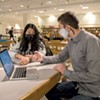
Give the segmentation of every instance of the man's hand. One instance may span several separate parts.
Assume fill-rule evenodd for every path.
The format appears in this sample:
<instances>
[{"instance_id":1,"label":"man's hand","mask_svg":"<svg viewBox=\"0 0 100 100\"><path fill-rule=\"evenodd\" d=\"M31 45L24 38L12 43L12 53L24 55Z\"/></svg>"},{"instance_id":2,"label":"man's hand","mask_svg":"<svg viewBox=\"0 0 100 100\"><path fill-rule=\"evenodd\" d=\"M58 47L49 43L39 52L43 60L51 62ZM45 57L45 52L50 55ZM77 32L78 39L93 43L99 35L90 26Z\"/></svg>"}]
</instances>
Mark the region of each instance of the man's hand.
<instances>
[{"instance_id":1,"label":"man's hand","mask_svg":"<svg viewBox=\"0 0 100 100\"><path fill-rule=\"evenodd\" d=\"M29 57L34 61L39 62L43 61L43 56L40 52L36 51L35 51L33 55L28 55L28 57Z\"/></svg>"},{"instance_id":2,"label":"man's hand","mask_svg":"<svg viewBox=\"0 0 100 100\"><path fill-rule=\"evenodd\" d=\"M66 66L63 64L57 64L54 68L55 70L61 72L63 74L65 70L67 70Z\"/></svg>"}]
</instances>

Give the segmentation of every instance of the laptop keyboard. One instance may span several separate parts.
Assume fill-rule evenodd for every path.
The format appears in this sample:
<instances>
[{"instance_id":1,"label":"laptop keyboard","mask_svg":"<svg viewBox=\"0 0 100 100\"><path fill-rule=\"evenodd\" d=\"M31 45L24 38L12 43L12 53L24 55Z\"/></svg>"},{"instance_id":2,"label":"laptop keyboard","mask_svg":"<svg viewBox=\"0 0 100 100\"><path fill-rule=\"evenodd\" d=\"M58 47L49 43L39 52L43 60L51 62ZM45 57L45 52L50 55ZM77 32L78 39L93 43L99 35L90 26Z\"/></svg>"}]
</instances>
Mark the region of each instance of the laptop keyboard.
<instances>
[{"instance_id":1,"label":"laptop keyboard","mask_svg":"<svg viewBox=\"0 0 100 100\"><path fill-rule=\"evenodd\" d=\"M26 69L28 68L24 67L20 67L22 68L16 68L15 72L13 76L13 78L22 78L26 77Z\"/></svg>"}]
</instances>

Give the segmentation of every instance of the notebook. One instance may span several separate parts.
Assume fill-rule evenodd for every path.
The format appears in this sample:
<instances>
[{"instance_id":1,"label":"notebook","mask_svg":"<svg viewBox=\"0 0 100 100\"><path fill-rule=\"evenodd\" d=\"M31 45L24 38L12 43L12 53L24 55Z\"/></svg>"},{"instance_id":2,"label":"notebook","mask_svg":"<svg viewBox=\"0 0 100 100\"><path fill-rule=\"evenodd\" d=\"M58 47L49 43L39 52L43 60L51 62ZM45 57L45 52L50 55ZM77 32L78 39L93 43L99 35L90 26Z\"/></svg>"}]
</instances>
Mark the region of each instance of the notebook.
<instances>
[{"instance_id":1,"label":"notebook","mask_svg":"<svg viewBox=\"0 0 100 100\"><path fill-rule=\"evenodd\" d=\"M38 78L38 73L36 68L31 68L33 67L29 68L31 67L21 67L23 66L19 67L14 67L14 65L8 52L5 48L4 50L0 52L0 60L4 69L6 74L6 79L5 77L3 81L10 80L18 80L27 79L31 79Z\"/></svg>"}]
</instances>

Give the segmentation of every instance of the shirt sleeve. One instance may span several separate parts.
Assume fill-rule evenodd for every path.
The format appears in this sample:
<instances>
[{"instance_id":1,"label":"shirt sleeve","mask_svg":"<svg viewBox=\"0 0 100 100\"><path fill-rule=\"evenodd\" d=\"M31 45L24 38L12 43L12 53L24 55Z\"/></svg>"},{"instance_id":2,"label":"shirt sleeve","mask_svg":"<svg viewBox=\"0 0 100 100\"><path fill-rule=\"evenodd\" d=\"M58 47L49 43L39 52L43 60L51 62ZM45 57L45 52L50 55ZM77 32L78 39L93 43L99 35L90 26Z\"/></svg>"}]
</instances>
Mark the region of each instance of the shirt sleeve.
<instances>
[{"instance_id":1,"label":"shirt sleeve","mask_svg":"<svg viewBox=\"0 0 100 100\"><path fill-rule=\"evenodd\" d=\"M44 56L43 61L44 64L49 64L56 63L60 63L66 61L69 57L68 48L68 44L60 53L60 54L52 56Z\"/></svg>"},{"instance_id":2,"label":"shirt sleeve","mask_svg":"<svg viewBox=\"0 0 100 100\"><path fill-rule=\"evenodd\" d=\"M19 51L18 49L20 45L19 41L18 43L17 43L13 46L14 45L10 45L10 50L9 50L11 58L14 58L15 56Z\"/></svg>"},{"instance_id":3,"label":"shirt sleeve","mask_svg":"<svg viewBox=\"0 0 100 100\"><path fill-rule=\"evenodd\" d=\"M90 38L92 39L88 39L86 47L86 56L87 66L87 70L86 71L80 70L82 71L77 71L77 72L73 70L73 71L68 70L64 72L64 75L68 78L73 81L80 82L91 82L89 83L93 82L100 81L100 41L98 39Z\"/></svg>"},{"instance_id":4,"label":"shirt sleeve","mask_svg":"<svg viewBox=\"0 0 100 100\"><path fill-rule=\"evenodd\" d=\"M39 52L43 54L44 55L46 55L46 49L45 45L41 42L40 42L42 46L42 47L39 48Z\"/></svg>"}]
</instances>

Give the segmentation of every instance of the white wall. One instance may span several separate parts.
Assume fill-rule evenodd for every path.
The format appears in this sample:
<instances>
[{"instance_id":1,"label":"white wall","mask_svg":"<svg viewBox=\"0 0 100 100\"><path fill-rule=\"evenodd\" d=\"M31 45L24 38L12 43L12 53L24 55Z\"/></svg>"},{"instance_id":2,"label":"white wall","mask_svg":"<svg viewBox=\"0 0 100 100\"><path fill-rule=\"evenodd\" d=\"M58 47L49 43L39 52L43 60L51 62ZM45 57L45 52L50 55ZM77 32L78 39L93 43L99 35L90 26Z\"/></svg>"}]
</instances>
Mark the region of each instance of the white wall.
<instances>
[{"instance_id":1,"label":"white wall","mask_svg":"<svg viewBox=\"0 0 100 100\"><path fill-rule=\"evenodd\" d=\"M0 22L2 27L1 31L2 29L2 32L0 31L3 35L4 33L5 35L6 31L5 29L9 27L10 28L11 27L15 27L16 24L20 24L19 25L22 29L23 25L22 19L19 19L15 17L9 16L5 15L7 16L2 15L4 16L0 16Z\"/></svg>"},{"instance_id":2,"label":"white wall","mask_svg":"<svg viewBox=\"0 0 100 100\"><path fill-rule=\"evenodd\" d=\"M22 17L26 15L24 14L20 15L22 16L16 15L15 16L15 17L11 15L10 17L10 15L6 15L0 16L0 32L4 34L5 33L5 29L9 26L13 26L14 28L15 24L19 24L17 25L21 26L19 27L23 29L25 23L31 23L35 24L38 28L41 28L37 26L43 26L41 25L48 26L57 26L57 16L53 16L49 17L51 16L34 17L34 14L29 14L28 12L27 17L27 18ZM100 27L100 13L96 13L92 14L90 12L90 15L82 14L76 14L80 22L80 26L83 27L87 27L85 26L89 27L91 26L92 28L92 26L96 27L96 26ZM25 21L26 20L28 21Z\"/></svg>"},{"instance_id":3,"label":"white wall","mask_svg":"<svg viewBox=\"0 0 100 100\"><path fill-rule=\"evenodd\" d=\"M91 14L93 13L89 13L87 14L76 14L76 15L79 20L80 26L83 27L100 27L100 13L95 13ZM57 16L55 16L55 19L51 20L50 19L50 18L45 16L46 17L40 17L41 21L40 25L51 26L57 26ZM51 18L51 19L52 19L53 18Z\"/></svg>"},{"instance_id":4,"label":"white wall","mask_svg":"<svg viewBox=\"0 0 100 100\"><path fill-rule=\"evenodd\" d=\"M100 27L100 13L92 13L90 12L86 14L77 14L77 16L80 22L80 26L85 27Z\"/></svg>"},{"instance_id":5,"label":"white wall","mask_svg":"<svg viewBox=\"0 0 100 100\"><path fill-rule=\"evenodd\" d=\"M3 30L2 26L2 23L0 23L0 34L2 34L2 28Z\"/></svg>"}]
</instances>

